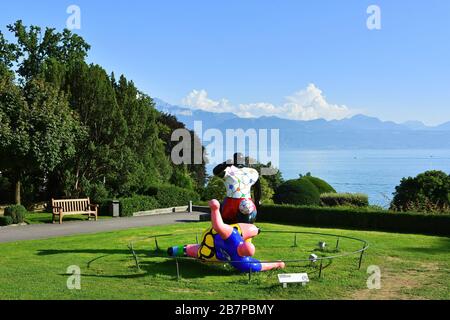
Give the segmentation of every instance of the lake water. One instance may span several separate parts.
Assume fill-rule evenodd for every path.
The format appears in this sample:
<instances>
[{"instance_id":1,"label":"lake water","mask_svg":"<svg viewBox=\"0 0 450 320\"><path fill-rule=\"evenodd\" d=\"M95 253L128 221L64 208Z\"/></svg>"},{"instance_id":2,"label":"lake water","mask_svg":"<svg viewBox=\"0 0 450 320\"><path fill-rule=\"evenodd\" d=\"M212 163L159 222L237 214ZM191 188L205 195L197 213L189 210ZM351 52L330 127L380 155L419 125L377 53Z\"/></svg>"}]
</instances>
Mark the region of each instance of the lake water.
<instances>
[{"instance_id":1,"label":"lake water","mask_svg":"<svg viewBox=\"0 0 450 320\"><path fill-rule=\"evenodd\" d=\"M300 150L296 151L280 151L280 169L285 179L297 178L300 173L304 174L308 172L327 181L339 192L358 192L368 194L370 203L388 207L396 187L403 177L414 176L428 170L441 170L450 174L450 150L310 150Z\"/></svg>"}]
</instances>

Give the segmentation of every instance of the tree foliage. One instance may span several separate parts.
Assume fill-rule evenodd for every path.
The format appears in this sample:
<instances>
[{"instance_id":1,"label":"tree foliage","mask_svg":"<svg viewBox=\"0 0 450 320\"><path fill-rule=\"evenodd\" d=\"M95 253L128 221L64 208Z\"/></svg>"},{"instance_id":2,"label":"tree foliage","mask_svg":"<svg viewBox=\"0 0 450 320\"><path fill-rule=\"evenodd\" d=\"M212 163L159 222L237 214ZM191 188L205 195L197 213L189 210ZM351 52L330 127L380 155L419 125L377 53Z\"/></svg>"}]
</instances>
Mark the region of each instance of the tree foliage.
<instances>
[{"instance_id":1,"label":"tree foliage","mask_svg":"<svg viewBox=\"0 0 450 320\"><path fill-rule=\"evenodd\" d=\"M445 172L432 170L433 171L427 171L414 177L403 178L397 187L391 205L391 209L401 211L441 212L450 210L450 175L446 174Z\"/></svg>"},{"instance_id":2,"label":"tree foliage","mask_svg":"<svg viewBox=\"0 0 450 320\"><path fill-rule=\"evenodd\" d=\"M0 170L4 187L11 181L16 181L16 196L23 189L36 194L38 189L45 190L46 197L70 197L91 196L97 199L115 196L127 196L145 192L151 186L172 182L176 185L193 190L203 187L206 175L205 164L198 165L176 166L170 161L171 144L170 137L172 130L185 126L173 117L161 114L156 110L152 99L141 91L123 75L116 81L114 74L109 75L100 65L87 64L85 60L90 46L79 36L68 30L59 32L51 28L42 29L36 26L25 27L20 20L6 28L16 37L14 43L9 43L0 31L0 150L4 155L0 160ZM21 187L20 181L25 181L31 186Z\"/></svg>"}]
</instances>

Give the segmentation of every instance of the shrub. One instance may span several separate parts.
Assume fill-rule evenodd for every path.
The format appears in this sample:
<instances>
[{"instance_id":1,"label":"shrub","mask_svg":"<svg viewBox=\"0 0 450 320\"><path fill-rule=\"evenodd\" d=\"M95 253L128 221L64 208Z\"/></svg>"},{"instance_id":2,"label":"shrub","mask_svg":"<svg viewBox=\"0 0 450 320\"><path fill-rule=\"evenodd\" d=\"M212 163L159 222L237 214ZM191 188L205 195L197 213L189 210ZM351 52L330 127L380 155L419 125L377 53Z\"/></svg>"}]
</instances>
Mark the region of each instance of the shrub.
<instances>
[{"instance_id":1,"label":"shrub","mask_svg":"<svg viewBox=\"0 0 450 320\"><path fill-rule=\"evenodd\" d=\"M351 194L353 193L323 193L320 197L322 204L326 206L348 206L363 207L367 207L369 204L368 196L365 194L357 193Z\"/></svg>"},{"instance_id":2,"label":"shrub","mask_svg":"<svg viewBox=\"0 0 450 320\"><path fill-rule=\"evenodd\" d=\"M87 196L91 199L91 203L100 204L106 199L107 199L109 195L108 191L103 183L99 183L95 184L90 184L87 191L86 192Z\"/></svg>"},{"instance_id":3,"label":"shrub","mask_svg":"<svg viewBox=\"0 0 450 320\"><path fill-rule=\"evenodd\" d=\"M157 200L153 197L149 196L136 195L128 198L122 198L118 201L120 201L120 216L132 216L134 212L145 211L156 209L159 207Z\"/></svg>"},{"instance_id":4,"label":"shrub","mask_svg":"<svg viewBox=\"0 0 450 320\"><path fill-rule=\"evenodd\" d=\"M13 220L12 217L8 216L0 216L0 226L7 226L11 224L13 224Z\"/></svg>"},{"instance_id":5,"label":"shrub","mask_svg":"<svg viewBox=\"0 0 450 320\"><path fill-rule=\"evenodd\" d=\"M308 176L304 176L303 178L309 181L316 186L320 194L329 193L336 193L336 190L329 184L325 181L319 178L307 175Z\"/></svg>"},{"instance_id":6,"label":"shrub","mask_svg":"<svg viewBox=\"0 0 450 320\"><path fill-rule=\"evenodd\" d=\"M151 187L147 190L146 195L155 197L158 203L160 208L166 208L179 206L188 205L189 201L199 201L200 199L199 195L195 191L182 188L170 185L163 185Z\"/></svg>"},{"instance_id":7,"label":"shrub","mask_svg":"<svg viewBox=\"0 0 450 320\"><path fill-rule=\"evenodd\" d=\"M190 190L194 190L195 184L195 182L186 167L181 167L183 168L175 168L170 179L170 183L181 188L187 189Z\"/></svg>"},{"instance_id":8,"label":"shrub","mask_svg":"<svg viewBox=\"0 0 450 320\"><path fill-rule=\"evenodd\" d=\"M414 178L410 177L402 179L398 187L397 185L391 205L391 210L402 211L407 211L413 209L422 212L430 212L449 211L450 205L450 176L441 171L427 171Z\"/></svg>"},{"instance_id":9,"label":"shrub","mask_svg":"<svg viewBox=\"0 0 450 320\"><path fill-rule=\"evenodd\" d=\"M313 183L303 177L299 179L289 180L281 184L277 189L273 198L275 203L280 204L310 205L320 205L320 194L318 190Z\"/></svg>"},{"instance_id":10,"label":"shrub","mask_svg":"<svg viewBox=\"0 0 450 320\"><path fill-rule=\"evenodd\" d=\"M207 184L203 191L202 198L203 200L208 201L214 199L216 199L220 201L226 196L226 188L222 179L218 177L214 176L213 176L208 179L208 180Z\"/></svg>"},{"instance_id":11,"label":"shrub","mask_svg":"<svg viewBox=\"0 0 450 320\"><path fill-rule=\"evenodd\" d=\"M273 203L274 190L271 188L269 183L266 179L266 178L262 176L260 177L261 193L261 202L264 203L268 204Z\"/></svg>"},{"instance_id":12,"label":"shrub","mask_svg":"<svg viewBox=\"0 0 450 320\"><path fill-rule=\"evenodd\" d=\"M405 213L404 212L398 213L387 211L372 210L367 208L333 207L319 207L303 206L281 205L263 205L258 213L258 221L262 222L279 223L283 223L291 225L297 225L317 227L340 228L346 228L362 230L374 230L407 233L413 233L448 236L450 233L450 216L442 215L429 215L411 212Z\"/></svg>"},{"instance_id":13,"label":"shrub","mask_svg":"<svg viewBox=\"0 0 450 320\"><path fill-rule=\"evenodd\" d=\"M6 207L4 211L4 216L8 216L12 218L13 223L16 224L23 223L26 215L27 211L25 207L21 205L14 205L12 206Z\"/></svg>"}]
</instances>

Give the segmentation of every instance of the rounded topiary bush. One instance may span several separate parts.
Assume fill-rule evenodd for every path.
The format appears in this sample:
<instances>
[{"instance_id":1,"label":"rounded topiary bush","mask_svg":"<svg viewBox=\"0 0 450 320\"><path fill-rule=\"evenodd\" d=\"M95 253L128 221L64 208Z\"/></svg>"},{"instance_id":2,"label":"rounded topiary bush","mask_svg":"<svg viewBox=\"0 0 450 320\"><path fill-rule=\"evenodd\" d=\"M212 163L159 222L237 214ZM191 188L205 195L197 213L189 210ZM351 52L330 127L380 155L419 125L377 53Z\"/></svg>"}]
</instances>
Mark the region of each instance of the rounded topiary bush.
<instances>
[{"instance_id":1,"label":"rounded topiary bush","mask_svg":"<svg viewBox=\"0 0 450 320\"><path fill-rule=\"evenodd\" d=\"M16 224L23 223L26 215L27 211L25 207L21 205L14 205L12 206L6 207L4 211L4 216L7 217L11 217L11 218L13 222L12 223Z\"/></svg>"},{"instance_id":2,"label":"rounded topiary bush","mask_svg":"<svg viewBox=\"0 0 450 320\"><path fill-rule=\"evenodd\" d=\"M289 180L281 184L276 190L273 199L276 204L282 204L305 205L320 205L320 194L318 190L314 184L307 179L303 178L298 179Z\"/></svg>"},{"instance_id":3,"label":"rounded topiary bush","mask_svg":"<svg viewBox=\"0 0 450 320\"><path fill-rule=\"evenodd\" d=\"M311 176L305 176L304 179L306 179L316 186L320 194L329 193L336 193L336 190L329 184L325 181L319 178Z\"/></svg>"}]
</instances>

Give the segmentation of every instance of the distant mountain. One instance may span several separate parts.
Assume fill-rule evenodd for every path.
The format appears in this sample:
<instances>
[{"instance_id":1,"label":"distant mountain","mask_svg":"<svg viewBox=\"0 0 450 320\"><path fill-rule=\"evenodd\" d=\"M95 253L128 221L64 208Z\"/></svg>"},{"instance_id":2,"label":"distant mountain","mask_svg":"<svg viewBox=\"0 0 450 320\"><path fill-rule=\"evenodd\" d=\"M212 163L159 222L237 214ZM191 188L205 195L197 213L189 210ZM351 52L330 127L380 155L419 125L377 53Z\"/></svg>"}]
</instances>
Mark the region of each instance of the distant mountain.
<instances>
[{"instance_id":1,"label":"distant mountain","mask_svg":"<svg viewBox=\"0 0 450 320\"><path fill-rule=\"evenodd\" d=\"M170 105L159 99L154 99L157 110L174 115L189 128L193 129L194 121L202 121L203 131L212 128L221 130L225 134L225 129L280 129L280 147L287 149L405 149L450 148L450 122L434 127L428 127L418 121L411 121L400 124L390 121L382 121L378 118L361 115L356 115L350 118L329 121L321 119L306 121L283 119L277 117L241 118L232 113L215 113L198 110L194 110L184 107Z\"/></svg>"},{"instance_id":2,"label":"distant mountain","mask_svg":"<svg viewBox=\"0 0 450 320\"><path fill-rule=\"evenodd\" d=\"M434 130L450 130L450 121L445 123L444 123L434 128Z\"/></svg>"},{"instance_id":3,"label":"distant mountain","mask_svg":"<svg viewBox=\"0 0 450 320\"><path fill-rule=\"evenodd\" d=\"M426 130L431 128L425 125L425 124L420 121L408 121L403 123L402 124L402 125L410 129L415 130Z\"/></svg>"}]
</instances>

